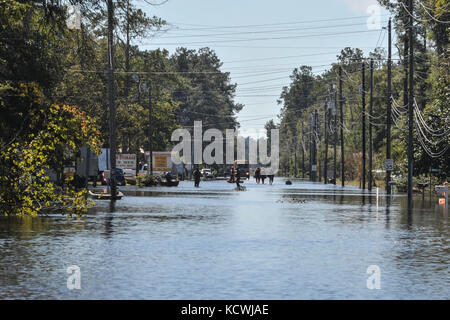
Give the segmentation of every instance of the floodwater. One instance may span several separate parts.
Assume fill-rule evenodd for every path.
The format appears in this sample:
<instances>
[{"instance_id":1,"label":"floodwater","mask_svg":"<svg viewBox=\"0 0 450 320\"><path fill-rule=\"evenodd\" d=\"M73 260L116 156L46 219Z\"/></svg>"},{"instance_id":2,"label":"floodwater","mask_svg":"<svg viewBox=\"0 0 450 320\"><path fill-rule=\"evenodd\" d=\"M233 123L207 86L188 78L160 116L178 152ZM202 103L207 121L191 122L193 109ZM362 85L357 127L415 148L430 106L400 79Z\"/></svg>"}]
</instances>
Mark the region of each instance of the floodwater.
<instances>
[{"instance_id":1,"label":"floodwater","mask_svg":"<svg viewBox=\"0 0 450 320\"><path fill-rule=\"evenodd\" d=\"M375 191L370 195L355 188L296 181L290 186L285 185L283 179L277 177L273 186L245 182L247 190L243 192L234 191L235 186L224 181L202 182L199 189L193 188L193 182L181 182L179 188L121 188L127 196L116 203L115 212L110 214L109 201L97 201L97 207L79 220L58 215L39 217L0 217L0 299L308 299L450 299L450 238L448 209L438 204L438 199L418 196L415 200L413 210L408 211L406 198L402 194L387 198L381 192L378 201ZM69 290L67 268L74 265L80 268L80 289ZM378 289L368 289L367 279L375 277L380 280ZM377 265L380 272L376 274L367 273L367 267Z\"/></svg>"}]
</instances>

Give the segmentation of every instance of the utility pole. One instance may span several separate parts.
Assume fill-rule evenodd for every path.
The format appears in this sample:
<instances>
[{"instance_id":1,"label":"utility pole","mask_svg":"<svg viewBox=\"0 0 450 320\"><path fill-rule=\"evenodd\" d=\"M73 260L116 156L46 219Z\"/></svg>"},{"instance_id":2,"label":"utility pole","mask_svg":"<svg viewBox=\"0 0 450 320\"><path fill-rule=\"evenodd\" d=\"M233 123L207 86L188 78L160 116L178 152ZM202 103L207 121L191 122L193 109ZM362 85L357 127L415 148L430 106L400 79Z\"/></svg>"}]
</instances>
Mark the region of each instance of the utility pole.
<instances>
[{"instance_id":1,"label":"utility pole","mask_svg":"<svg viewBox=\"0 0 450 320\"><path fill-rule=\"evenodd\" d=\"M126 7L126 36L125 59L125 104L128 109L129 97L130 75L129 73L130 69L130 16L129 14L130 0L127 0ZM129 134L127 129L125 136L122 142L122 153L128 153L129 145ZM128 124L126 120L125 127L128 128Z\"/></svg>"},{"instance_id":2,"label":"utility pole","mask_svg":"<svg viewBox=\"0 0 450 320\"><path fill-rule=\"evenodd\" d=\"M313 177L312 173L313 157L313 132L314 128L313 123L313 115L311 115L310 118L310 124L311 122L310 129L311 127L310 134L310 155L309 174L309 180L312 181Z\"/></svg>"},{"instance_id":3,"label":"utility pole","mask_svg":"<svg viewBox=\"0 0 450 320\"><path fill-rule=\"evenodd\" d=\"M392 111L391 100L391 46L392 48L391 39L391 19L389 19L388 26L388 55L387 68L388 72L387 81L388 81L387 86L387 113L386 117L387 121L387 131L386 136L387 134L386 153L386 159L391 159L391 115ZM386 170L386 193L391 195L391 185L390 187L391 174L390 170Z\"/></svg>"},{"instance_id":4,"label":"utility pole","mask_svg":"<svg viewBox=\"0 0 450 320\"><path fill-rule=\"evenodd\" d=\"M314 114L314 118L313 122L314 122L313 141L313 166L314 164L313 171L313 182L316 182L317 178L317 137L318 117L318 113L317 109L315 109Z\"/></svg>"},{"instance_id":5,"label":"utility pole","mask_svg":"<svg viewBox=\"0 0 450 320\"><path fill-rule=\"evenodd\" d=\"M112 0L107 0L108 20L108 62L109 66L108 73L108 91L109 113L109 134L110 156L110 162L111 166L110 171L110 178L111 198L113 202L116 198L116 179L115 175L116 159L116 111L114 99L115 98L114 77L114 58L113 35L113 19L114 11L113 4Z\"/></svg>"},{"instance_id":6,"label":"utility pole","mask_svg":"<svg viewBox=\"0 0 450 320\"><path fill-rule=\"evenodd\" d=\"M327 184L328 180L327 182L328 160L328 131L327 131L329 124L329 111L328 104L329 103L325 102L324 118L324 125L325 145L325 149L324 168L324 175L323 173L324 180L324 184Z\"/></svg>"},{"instance_id":7,"label":"utility pole","mask_svg":"<svg viewBox=\"0 0 450 320\"><path fill-rule=\"evenodd\" d=\"M297 163L297 133L296 131L294 138L294 177L297 178L297 170L298 172Z\"/></svg>"},{"instance_id":8,"label":"utility pole","mask_svg":"<svg viewBox=\"0 0 450 320\"><path fill-rule=\"evenodd\" d=\"M370 91L369 112L369 162L368 183L368 190L370 191L372 190L373 180L373 156L372 143L373 145L372 138L373 140L372 131L372 123L370 117L372 117L373 113L373 60L371 57L370 62Z\"/></svg>"},{"instance_id":9,"label":"utility pole","mask_svg":"<svg viewBox=\"0 0 450 320\"><path fill-rule=\"evenodd\" d=\"M413 132L414 92L414 30L413 21L414 23L413 14L414 6L412 0L409 0L409 11L410 15L409 24L409 48L410 46L409 55L409 94L408 103L409 109L408 120L409 118L408 124L409 128L408 129L408 203L411 208L412 203L412 199L413 177Z\"/></svg>"},{"instance_id":10,"label":"utility pole","mask_svg":"<svg viewBox=\"0 0 450 320\"><path fill-rule=\"evenodd\" d=\"M366 106L365 95L366 91L365 82L365 62L363 62L362 65L362 189L366 189Z\"/></svg>"},{"instance_id":11,"label":"utility pole","mask_svg":"<svg viewBox=\"0 0 450 320\"><path fill-rule=\"evenodd\" d=\"M338 128L337 123L337 91L335 85L333 85L334 91L334 103L333 107L334 119L334 162L333 175L334 185L336 185L337 171L337 137L338 133L337 132Z\"/></svg>"},{"instance_id":12,"label":"utility pole","mask_svg":"<svg viewBox=\"0 0 450 320\"><path fill-rule=\"evenodd\" d=\"M305 172L304 168L305 170L304 163L304 126L303 119L301 123L302 133L302 179L304 179L304 170Z\"/></svg>"},{"instance_id":13,"label":"utility pole","mask_svg":"<svg viewBox=\"0 0 450 320\"><path fill-rule=\"evenodd\" d=\"M148 171L150 175L153 175L153 117L152 112L153 114L152 105L152 99L151 82L148 87L148 96L149 122L149 128L148 132L149 142L149 158Z\"/></svg>"},{"instance_id":14,"label":"utility pole","mask_svg":"<svg viewBox=\"0 0 450 320\"><path fill-rule=\"evenodd\" d=\"M404 85L403 92L403 106L408 106L408 62L409 56L408 58L409 46L409 40L407 35L405 35L404 44L404 59L403 63L404 71L403 87Z\"/></svg>"},{"instance_id":15,"label":"utility pole","mask_svg":"<svg viewBox=\"0 0 450 320\"><path fill-rule=\"evenodd\" d=\"M342 68L343 67L339 66L339 95L340 115L340 125L341 145L341 184L343 188L345 186L345 182L344 171L345 171L344 164L345 159L344 158L344 134L343 129L344 125L343 108L342 84Z\"/></svg>"}]
</instances>

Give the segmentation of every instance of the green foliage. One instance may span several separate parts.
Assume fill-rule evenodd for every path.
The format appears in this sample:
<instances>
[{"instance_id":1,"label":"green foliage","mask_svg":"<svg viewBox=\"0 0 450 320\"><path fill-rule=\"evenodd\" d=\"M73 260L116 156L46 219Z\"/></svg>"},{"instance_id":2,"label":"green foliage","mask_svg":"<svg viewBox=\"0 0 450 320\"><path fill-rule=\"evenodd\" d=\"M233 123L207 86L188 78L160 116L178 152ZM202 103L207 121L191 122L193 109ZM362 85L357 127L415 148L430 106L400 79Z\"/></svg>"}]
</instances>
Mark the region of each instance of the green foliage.
<instances>
[{"instance_id":1,"label":"green foliage","mask_svg":"<svg viewBox=\"0 0 450 320\"><path fill-rule=\"evenodd\" d=\"M153 186L157 185L157 181L155 177L147 173L146 175L142 176L141 175L137 177L137 183L138 187L146 187Z\"/></svg>"},{"instance_id":2,"label":"green foliage","mask_svg":"<svg viewBox=\"0 0 450 320\"><path fill-rule=\"evenodd\" d=\"M53 103L56 99L55 89L58 82L62 79L64 55L63 44L67 30L65 26L65 13L59 7L35 1L11 1L0 4L0 22L2 26L0 33L0 106L0 198L1 214L8 215L38 214L50 208L74 214L84 212L87 208L88 204L83 191L76 190L71 183L72 178L63 175L63 166L74 160L80 146L88 144L94 150L98 151L100 146L99 133L94 121L77 107L61 103ZM53 172L57 177L57 181L51 181L49 176Z\"/></svg>"},{"instance_id":3,"label":"green foliage","mask_svg":"<svg viewBox=\"0 0 450 320\"><path fill-rule=\"evenodd\" d=\"M329 88L331 83L337 86L338 66L342 67L343 96L345 167L346 179L355 179L361 177L362 114L360 86L362 82L361 75L361 64L366 61L366 113L369 107L369 75L368 60L360 49L344 48L338 56L338 63L320 75L308 75L308 68L304 66L294 71L291 84L283 89L279 102L283 106L281 111L280 136L281 145L280 166L286 172L291 168L295 153L303 149L306 161L305 165L307 172L310 166L311 134L311 116L315 110L319 110L319 121L317 135L314 140L318 142L318 163L323 167L325 149L323 145L324 121L324 102L333 101L337 90ZM436 132L445 132L450 124L450 80L448 51L449 28L447 24L438 21L450 21L448 8L450 4L449 0L429 0L421 2L423 6L415 2L417 27L414 36L415 61L414 94L420 111L429 127ZM406 176L407 164L408 119L405 113L404 100L404 43L409 17L401 3L407 4L407 0L395 2L380 0L379 2L395 14L394 23L398 41L397 46L402 61L392 64L392 96L398 106L393 113L393 121L391 129L392 144L391 156L395 161L395 172L401 176ZM385 52L377 49L368 56L375 59L373 109L371 117L366 123L366 130L371 121L373 128L374 169L383 169L386 149L387 64ZM416 176L427 173L430 167L443 169L442 179L450 173L450 135L438 136L426 131L425 148L419 140L419 132L414 127L414 172ZM334 123L333 118L329 132L333 142ZM338 138L338 159L340 159L340 139ZM437 157L434 155L447 148L446 152ZM337 120L339 129L340 115L338 111ZM300 157L296 156L300 165Z\"/></svg>"},{"instance_id":4,"label":"green foliage","mask_svg":"<svg viewBox=\"0 0 450 320\"><path fill-rule=\"evenodd\" d=\"M0 179L0 201L2 214L9 215L21 215L26 214L35 215L51 207L61 209L61 212L75 214L86 212L88 202L85 197L85 190L79 191L74 188L71 183L72 178L61 174L59 183L51 181L48 174L52 170L62 169L65 163L76 160L74 158L80 145L87 144L94 150L99 151L100 143L94 122L77 108L64 105L50 105L40 104L39 95L35 95L33 102L41 108L35 111L33 118L37 125L27 129L31 132L25 135L18 133L12 141L8 142L0 139L0 160L2 172ZM22 85L17 90L18 94L28 94L30 86ZM38 93L38 89L33 89Z\"/></svg>"},{"instance_id":5,"label":"green foliage","mask_svg":"<svg viewBox=\"0 0 450 320\"><path fill-rule=\"evenodd\" d=\"M197 51L184 48L179 48L171 58L171 62L177 72L183 73L183 83L172 93L175 100L181 102L178 117L180 124L184 126L193 126L195 120L202 121L204 126L209 126L213 125L216 129L223 130L237 127L236 115L244 106L240 104L236 104L233 99L237 85L230 83L230 77L229 73L219 70L222 64L214 51L209 48L202 48Z\"/></svg>"}]
</instances>

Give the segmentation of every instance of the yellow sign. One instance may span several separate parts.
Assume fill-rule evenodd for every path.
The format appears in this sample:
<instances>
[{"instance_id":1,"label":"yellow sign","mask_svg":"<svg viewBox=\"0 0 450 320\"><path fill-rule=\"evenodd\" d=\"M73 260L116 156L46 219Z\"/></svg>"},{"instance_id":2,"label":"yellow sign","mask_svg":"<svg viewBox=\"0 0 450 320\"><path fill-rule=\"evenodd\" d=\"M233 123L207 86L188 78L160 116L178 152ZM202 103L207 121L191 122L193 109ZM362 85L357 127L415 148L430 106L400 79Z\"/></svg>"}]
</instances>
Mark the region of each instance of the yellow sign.
<instances>
[{"instance_id":1,"label":"yellow sign","mask_svg":"<svg viewBox=\"0 0 450 320\"><path fill-rule=\"evenodd\" d=\"M157 168L166 168L167 166L167 156L161 156L155 155L154 158L154 167Z\"/></svg>"}]
</instances>

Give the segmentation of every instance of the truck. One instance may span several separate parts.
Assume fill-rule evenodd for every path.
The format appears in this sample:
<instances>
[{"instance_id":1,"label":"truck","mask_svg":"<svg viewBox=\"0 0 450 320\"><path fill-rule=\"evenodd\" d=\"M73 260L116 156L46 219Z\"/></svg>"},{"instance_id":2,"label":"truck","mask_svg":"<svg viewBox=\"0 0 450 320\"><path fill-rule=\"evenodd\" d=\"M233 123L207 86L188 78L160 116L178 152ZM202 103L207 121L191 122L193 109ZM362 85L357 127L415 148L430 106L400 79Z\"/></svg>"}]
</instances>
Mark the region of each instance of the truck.
<instances>
[{"instance_id":1,"label":"truck","mask_svg":"<svg viewBox=\"0 0 450 320\"><path fill-rule=\"evenodd\" d=\"M171 151L153 151L152 154L152 159L153 159L152 163L153 175L156 176L161 176L165 174L165 172L170 172L173 174L177 174L175 166L172 162L171 157ZM145 152L145 163L140 166L138 175L142 176L148 173L149 156L149 152Z\"/></svg>"},{"instance_id":2,"label":"truck","mask_svg":"<svg viewBox=\"0 0 450 320\"><path fill-rule=\"evenodd\" d=\"M250 165L248 160L235 160L234 163L236 170L239 170L241 178L245 178L244 177L248 180L250 179Z\"/></svg>"}]
</instances>

